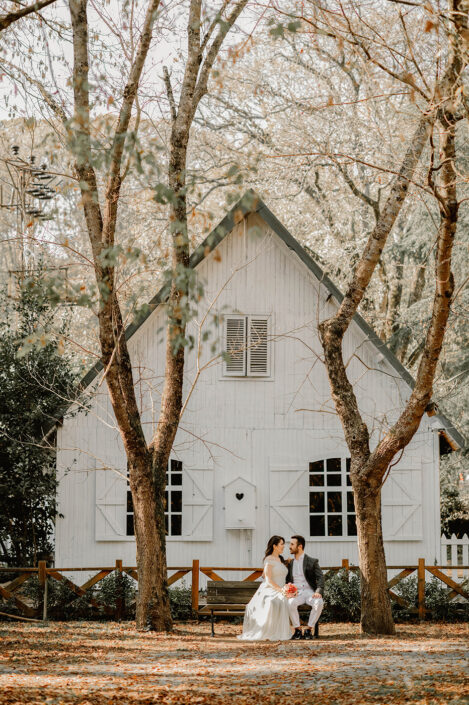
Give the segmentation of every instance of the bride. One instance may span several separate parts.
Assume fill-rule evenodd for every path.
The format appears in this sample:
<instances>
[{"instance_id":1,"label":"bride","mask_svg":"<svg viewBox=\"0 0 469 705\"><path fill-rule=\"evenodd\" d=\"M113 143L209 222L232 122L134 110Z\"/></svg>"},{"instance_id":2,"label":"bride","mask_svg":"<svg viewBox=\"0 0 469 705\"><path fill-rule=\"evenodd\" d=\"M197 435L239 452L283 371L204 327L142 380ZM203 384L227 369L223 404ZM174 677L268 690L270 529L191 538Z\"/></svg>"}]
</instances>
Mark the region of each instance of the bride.
<instances>
[{"instance_id":1,"label":"bride","mask_svg":"<svg viewBox=\"0 0 469 705\"><path fill-rule=\"evenodd\" d=\"M270 538L267 546L264 561L263 581L246 608L242 633L238 638L244 640L265 640L274 641L291 639L291 634L288 604L288 599L281 593L284 585L288 570L281 555L284 549L285 542L283 538L275 535Z\"/></svg>"}]
</instances>

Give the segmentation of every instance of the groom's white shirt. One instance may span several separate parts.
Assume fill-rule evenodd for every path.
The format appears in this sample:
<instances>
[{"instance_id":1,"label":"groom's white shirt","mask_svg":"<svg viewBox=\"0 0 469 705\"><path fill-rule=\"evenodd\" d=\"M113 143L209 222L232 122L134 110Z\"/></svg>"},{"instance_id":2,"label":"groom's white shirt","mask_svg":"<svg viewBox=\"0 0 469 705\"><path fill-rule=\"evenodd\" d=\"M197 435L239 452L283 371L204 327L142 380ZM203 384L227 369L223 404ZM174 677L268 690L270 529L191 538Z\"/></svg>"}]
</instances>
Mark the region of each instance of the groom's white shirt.
<instances>
[{"instance_id":1,"label":"groom's white shirt","mask_svg":"<svg viewBox=\"0 0 469 705\"><path fill-rule=\"evenodd\" d=\"M306 580L303 569L304 559L304 552L298 559L294 557L292 572L293 582L298 590L298 594L294 597L288 599L290 617L293 627L298 628L300 625L298 606L305 604L311 605L311 609L308 621L308 627L313 628L318 620L324 605L322 597L314 598L314 591Z\"/></svg>"},{"instance_id":2,"label":"groom's white shirt","mask_svg":"<svg viewBox=\"0 0 469 705\"><path fill-rule=\"evenodd\" d=\"M296 556L293 561L293 568L292 572L293 576L293 581L299 592L307 589L311 589L305 578L304 573L303 567L304 559L304 552L297 560Z\"/></svg>"}]
</instances>

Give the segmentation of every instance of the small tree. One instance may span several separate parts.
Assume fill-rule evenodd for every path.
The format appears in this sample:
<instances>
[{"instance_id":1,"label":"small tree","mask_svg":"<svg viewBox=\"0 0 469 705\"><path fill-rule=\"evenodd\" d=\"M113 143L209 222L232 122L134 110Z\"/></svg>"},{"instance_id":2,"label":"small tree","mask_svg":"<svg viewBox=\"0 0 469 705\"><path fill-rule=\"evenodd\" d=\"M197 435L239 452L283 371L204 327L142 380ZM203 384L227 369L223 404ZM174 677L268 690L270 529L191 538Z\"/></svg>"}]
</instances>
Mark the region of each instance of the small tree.
<instances>
[{"instance_id":1,"label":"small tree","mask_svg":"<svg viewBox=\"0 0 469 705\"><path fill-rule=\"evenodd\" d=\"M68 398L76 378L69 358L57 352L57 342L46 335L53 323L54 315L42 292L40 277L22 290L18 301L11 307L10 314L0 326L0 559L10 565L31 565L50 554L53 548L51 539L56 511L55 455L42 440L45 429L49 428L60 401ZM39 345L32 344L39 339Z\"/></svg>"}]
</instances>

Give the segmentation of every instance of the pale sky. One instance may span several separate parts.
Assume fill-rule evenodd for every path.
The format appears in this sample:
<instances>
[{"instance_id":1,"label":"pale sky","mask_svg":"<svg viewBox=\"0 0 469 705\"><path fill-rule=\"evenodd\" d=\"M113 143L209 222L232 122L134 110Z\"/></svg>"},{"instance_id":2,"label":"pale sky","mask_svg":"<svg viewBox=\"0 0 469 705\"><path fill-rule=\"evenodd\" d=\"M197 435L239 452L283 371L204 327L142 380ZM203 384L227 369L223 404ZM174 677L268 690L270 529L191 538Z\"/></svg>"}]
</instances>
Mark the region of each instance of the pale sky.
<instances>
[{"instance_id":1,"label":"pale sky","mask_svg":"<svg viewBox=\"0 0 469 705\"><path fill-rule=\"evenodd\" d=\"M32 19L17 24L5 39L18 42L15 48L4 44L1 56L13 65L20 65L28 76L33 76L45 84L56 99L66 91L70 97L69 79L72 65L72 49L69 35L59 40L50 29L42 27L37 20ZM129 65L119 39L113 32L114 28L121 32L125 41L130 37L123 8L130 5L119 0L96 0L90 2L89 11L90 35L96 33L102 45L103 53L102 59L94 59L91 63L91 79L99 88L91 93L95 102L95 114L109 112L123 85L122 77L127 75ZM142 105L157 119L168 108L162 81L163 66L167 65L173 77L174 89L177 93L177 77L182 68L186 44L187 0L169 0L165 4L155 31L153 45L147 60L142 87ZM12 81L8 74L4 74L0 83L0 120L6 120L16 117L35 117L39 119L51 115L37 99L37 89L28 85L28 81L23 79L24 87ZM248 7L239 22L236 32L231 33L224 44L224 50L246 37L259 19L263 8ZM68 5L64 0L60 0L42 12L45 19L63 23L65 28L70 25ZM146 6L139 0L137 12Z\"/></svg>"}]
</instances>

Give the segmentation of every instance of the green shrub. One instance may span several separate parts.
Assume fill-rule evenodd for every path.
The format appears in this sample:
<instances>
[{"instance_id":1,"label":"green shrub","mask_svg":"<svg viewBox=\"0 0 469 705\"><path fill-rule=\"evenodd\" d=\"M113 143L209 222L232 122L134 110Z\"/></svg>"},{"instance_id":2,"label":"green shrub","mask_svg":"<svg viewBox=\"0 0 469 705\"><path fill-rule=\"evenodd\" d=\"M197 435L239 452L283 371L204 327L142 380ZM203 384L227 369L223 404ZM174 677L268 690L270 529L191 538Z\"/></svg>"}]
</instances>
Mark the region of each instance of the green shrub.
<instances>
[{"instance_id":1,"label":"green shrub","mask_svg":"<svg viewBox=\"0 0 469 705\"><path fill-rule=\"evenodd\" d=\"M122 619L135 619L135 604L136 592L135 581L129 576L123 573L119 576L117 572L113 572L97 584L97 588L95 598L100 602L108 606L115 612L117 608L119 597L122 599Z\"/></svg>"},{"instance_id":2,"label":"green shrub","mask_svg":"<svg viewBox=\"0 0 469 705\"><path fill-rule=\"evenodd\" d=\"M426 617L438 621L454 622L457 621L469 621L469 604L466 600L464 603L448 599L448 594L451 590L444 585L436 576L432 576L431 580L426 580L425 587L425 607L429 612ZM401 581L393 590L398 596L403 598L408 602L410 607L418 608L418 583L416 575L412 575ZM398 621L406 621L416 618L416 613L394 602L392 606L394 618Z\"/></svg>"},{"instance_id":3,"label":"green shrub","mask_svg":"<svg viewBox=\"0 0 469 705\"><path fill-rule=\"evenodd\" d=\"M122 618L131 620L135 615L135 592L134 581L127 575L123 574L120 588L116 573L112 573L87 591L85 595L80 597L64 583L48 578L48 616L53 619L58 619L62 621L73 620L90 620L102 618L113 618L113 615L107 615L90 604L90 599L94 599L101 603L110 607L115 614L119 594L122 594ZM35 576L27 581L21 590L21 596L25 597L35 609L42 610L43 600L43 590Z\"/></svg>"},{"instance_id":4,"label":"green shrub","mask_svg":"<svg viewBox=\"0 0 469 705\"><path fill-rule=\"evenodd\" d=\"M93 587L87 592L85 596L80 597L64 583L48 578L47 614L49 618L58 619L62 621L82 619L91 620L96 618L96 611L89 603L89 599L95 596L95 591ZM35 576L27 581L21 589L19 596L25 596L35 609L41 611L43 603L43 590L39 583L38 578Z\"/></svg>"},{"instance_id":5,"label":"green shrub","mask_svg":"<svg viewBox=\"0 0 469 705\"><path fill-rule=\"evenodd\" d=\"M325 610L320 620L335 622L339 621L356 622L360 621L360 579L356 572L341 570L326 578L324 594Z\"/></svg>"},{"instance_id":6,"label":"green shrub","mask_svg":"<svg viewBox=\"0 0 469 705\"><path fill-rule=\"evenodd\" d=\"M135 608L136 588L135 583L129 576L122 574L119 579L115 571L88 590L84 596L78 597L65 583L49 578L48 583L48 618L64 621L79 620L114 619L119 595L122 597L122 619L135 619ZM192 607L192 590L183 582L180 586L169 588L171 612L174 620L182 621L194 618ZM43 590L39 583L37 576L33 576L23 585L17 596L24 598L35 609L41 611L43 603ZM91 598L111 608L113 614L109 615L89 604ZM15 614L19 613L12 600L3 605L2 610Z\"/></svg>"},{"instance_id":7,"label":"green shrub","mask_svg":"<svg viewBox=\"0 0 469 705\"><path fill-rule=\"evenodd\" d=\"M180 586L169 588L169 593L171 612L173 619L177 621L183 621L195 618L195 616L192 610L192 593L190 589L183 580Z\"/></svg>"}]
</instances>

